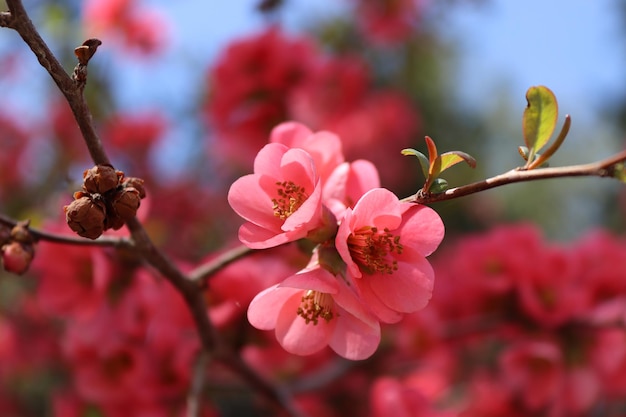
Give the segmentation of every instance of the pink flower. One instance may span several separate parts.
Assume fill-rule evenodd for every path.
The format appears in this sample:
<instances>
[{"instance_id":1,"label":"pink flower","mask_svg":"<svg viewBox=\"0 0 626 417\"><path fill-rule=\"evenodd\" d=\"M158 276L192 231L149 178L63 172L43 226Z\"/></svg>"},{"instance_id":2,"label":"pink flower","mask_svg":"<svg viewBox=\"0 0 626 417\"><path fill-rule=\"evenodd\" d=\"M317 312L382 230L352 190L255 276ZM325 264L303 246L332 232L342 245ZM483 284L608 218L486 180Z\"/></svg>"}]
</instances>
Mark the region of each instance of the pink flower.
<instances>
[{"instance_id":1,"label":"pink flower","mask_svg":"<svg viewBox=\"0 0 626 417\"><path fill-rule=\"evenodd\" d=\"M415 204L401 203L393 193L385 189L377 188L367 192L356 204L354 209L348 209L338 231L335 244L338 252L347 265L347 273L354 277L360 296L381 321L390 322L399 321L402 313L416 312L427 304L432 294L434 275L433 269L425 258L435 250L443 239L444 227L440 217L430 208Z\"/></svg>"},{"instance_id":2,"label":"pink flower","mask_svg":"<svg viewBox=\"0 0 626 417\"><path fill-rule=\"evenodd\" d=\"M251 303L248 310L248 319L253 326L262 330L275 329L276 338L283 348L290 353L301 355L309 355L319 351L328 345L337 353L346 358L354 360L364 359L372 355L380 342L380 327L378 322L365 308L343 280L337 278L317 264L310 267L288 278L280 284L271 287L258 294Z\"/></svg>"},{"instance_id":3,"label":"pink flower","mask_svg":"<svg viewBox=\"0 0 626 417\"><path fill-rule=\"evenodd\" d=\"M239 230L239 238L246 246L257 249L272 247L306 237L308 233L324 225L320 182L312 157L302 149L290 149L285 145L274 143L265 146L256 157L254 164L254 174L243 176L233 183L228 194L228 200L233 210L247 221Z\"/></svg>"},{"instance_id":4,"label":"pink flower","mask_svg":"<svg viewBox=\"0 0 626 417\"><path fill-rule=\"evenodd\" d=\"M340 138L336 134L325 131L313 132L303 124L295 122L285 122L275 127L270 134L270 143L281 143L291 148L299 148L308 152L313 159L319 175L323 182L327 179L336 167L344 161L344 157L342 151L342 143Z\"/></svg>"}]
</instances>

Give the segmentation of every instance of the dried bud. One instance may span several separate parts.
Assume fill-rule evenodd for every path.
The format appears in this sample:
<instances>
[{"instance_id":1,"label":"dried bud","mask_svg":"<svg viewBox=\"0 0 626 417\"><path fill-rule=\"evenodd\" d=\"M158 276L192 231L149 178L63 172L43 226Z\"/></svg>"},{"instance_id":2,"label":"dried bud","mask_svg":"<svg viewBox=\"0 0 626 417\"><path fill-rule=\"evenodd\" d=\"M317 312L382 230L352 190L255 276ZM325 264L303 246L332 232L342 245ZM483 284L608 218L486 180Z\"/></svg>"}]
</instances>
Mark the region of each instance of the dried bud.
<instances>
[{"instance_id":1,"label":"dried bud","mask_svg":"<svg viewBox=\"0 0 626 417\"><path fill-rule=\"evenodd\" d=\"M84 170L83 179L84 177L83 186L87 192L92 193L104 194L109 191L115 189L119 183L121 172L117 171L112 167L107 165L97 165L85 171Z\"/></svg>"},{"instance_id":2,"label":"dried bud","mask_svg":"<svg viewBox=\"0 0 626 417\"><path fill-rule=\"evenodd\" d=\"M135 216L140 204L140 192L133 187L126 187L117 192L114 196L111 202L114 211L122 220L126 221L131 219Z\"/></svg>"},{"instance_id":3,"label":"dried bud","mask_svg":"<svg viewBox=\"0 0 626 417\"><path fill-rule=\"evenodd\" d=\"M131 187L136 189L139 193L139 197L142 199L146 197L146 194L144 184L144 180L136 177L126 177L128 178L124 178L122 182L122 186L125 188Z\"/></svg>"},{"instance_id":4,"label":"dried bud","mask_svg":"<svg viewBox=\"0 0 626 417\"><path fill-rule=\"evenodd\" d=\"M106 214L105 206L101 201L95 200L88 196L84 196L74 200L70 205L63 207L66 214L66 220L70 228L79 235L91 239L95 239L99 237L104 230L104 225Z\"/></svg>"},{"instance_id":5,"label":"dried bud","mask_svg":"<svg viewBox=\"0 0 626 417\"><path fill-rule=\"evenodd\" d=\"M18 222L15 227L11 228L10 236L11 240L19 242L25 244L32 244L35 240L28 228L30 223L27 219L27 221Z\"/></svg>"},{"instance_id":6,"label":"dried bud","mask_svg":"<svg viewBox=\"0 0 626 417\"><path fill-rule=\"evenodd\" d=\"M114 211L113 207L109 205L109 209L107 210L107 214L106 218L104 222L104 229L106 230L110 229L117 230L121 228L125 224L123 219Z\"/></svg>"},{"instance_id":7,"label":"dried bud","mask_svg":"<svg viewBox=\"0 0 626 417\"><path fill-rule=\"evenodd\" d=\"M34 250L32 245L28 244L23 244L17 241L13 241L1 247L2 257L2 263L6 271L21 275L27 271L34 256Z\"/></svg>"}]
</instances>

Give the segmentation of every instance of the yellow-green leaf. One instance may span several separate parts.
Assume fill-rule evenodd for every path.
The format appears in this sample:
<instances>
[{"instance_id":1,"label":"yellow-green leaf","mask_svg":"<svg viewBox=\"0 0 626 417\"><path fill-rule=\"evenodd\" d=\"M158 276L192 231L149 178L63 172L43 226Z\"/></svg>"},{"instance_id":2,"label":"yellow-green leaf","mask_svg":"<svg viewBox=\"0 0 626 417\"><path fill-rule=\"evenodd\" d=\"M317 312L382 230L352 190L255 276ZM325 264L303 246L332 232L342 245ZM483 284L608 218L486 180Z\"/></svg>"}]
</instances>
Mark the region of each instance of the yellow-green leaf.
<instances>
[{"instance_id":1,"label":"yellow-green leaf","mask_svg":"<svg viewBox=\"0 0 626 417\"><path fill-rule=\"evenodd\" d=\"M558 115L558 106L556 98L553 92L545 86L536 86L528 89L526 96L528 104L524 112L523 119L523 134L525 143L529 150L530 161L535 153L539 151L549 140L555 129Z\"/></svg>"},{"instance_id":2,"label":"yellow-green leaf","mask_svg":"<svg viewBox=\"0 0 626 417\"><path fill-rule=\"evenodd\" d=\"M460 151L451 151L443 153L440 157L441 161L441 168L440 173L452 166L464 161L471 167L475 168L476 164L476 160L468 154Z\"/></svg>"}]
</instances>

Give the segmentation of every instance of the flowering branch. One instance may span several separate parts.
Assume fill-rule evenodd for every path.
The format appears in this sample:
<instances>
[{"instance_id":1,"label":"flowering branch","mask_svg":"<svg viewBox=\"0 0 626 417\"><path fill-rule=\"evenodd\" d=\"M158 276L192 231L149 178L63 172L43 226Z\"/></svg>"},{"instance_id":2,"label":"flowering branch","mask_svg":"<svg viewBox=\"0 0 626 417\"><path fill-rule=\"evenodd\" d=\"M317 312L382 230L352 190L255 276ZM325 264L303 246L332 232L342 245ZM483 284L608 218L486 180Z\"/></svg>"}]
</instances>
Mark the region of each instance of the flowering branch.
<instances>
[{"instance_id":1,"label":"flowering branch","mask_svg":"<svg viewBox=\"0 0 626 417\"><path fill-rule=\"evenodd\" d=\"M564 177L596 176L601 177L614 177L617 169L616 165L622 162L626 161L626 150L603 160L591 163L570 166L549 168L542 168L531 170L524 170L517 168L484 180L470 184L450 189L440 193L424 193L420 190L416 195L406 198L402 201L411 202L415 202L425 204L449 200L480 192L493 188L513 183L546 179Z\"/></svg>"},{"instance_id":2,"label":"flowering branch","mask_svg":"<svg viewBox=\"0 0 626 417\"><path fill-rule=\"evenodd\" d=\"M207 308L202 292L202 278L212 273L237 257L232 255L206 267L197 270L191 279L181 272L179 268L156 247L137 218L133 217L125 222L131 234L131 239L112 239L101 237L97 240L86 240L59 236L31 229L34 236L51 242L84 245L113 245L122 244L130 247L142 256L144 260L164 276L178 291L183 297L193 317L199 336L203 350L212 354L213 358L225 365L247 382L252 387L290 415L301 416L289 397L277 387L259 376L231 350L225 348L207 314ZM9 11L0 13L0 26L14 29L31 49L40 63L50 75L68 102L88 148L92 159L97 166L112 166L92 123L92 116L83 94L86 78L86 65L100 43L97 39L88 40L75 51L79 61L73 77L69 76L44 41L33 24L20 0L7 0ZM17 223L2 216L0 223L13 226Z\"/></svg>"}]
</instances>

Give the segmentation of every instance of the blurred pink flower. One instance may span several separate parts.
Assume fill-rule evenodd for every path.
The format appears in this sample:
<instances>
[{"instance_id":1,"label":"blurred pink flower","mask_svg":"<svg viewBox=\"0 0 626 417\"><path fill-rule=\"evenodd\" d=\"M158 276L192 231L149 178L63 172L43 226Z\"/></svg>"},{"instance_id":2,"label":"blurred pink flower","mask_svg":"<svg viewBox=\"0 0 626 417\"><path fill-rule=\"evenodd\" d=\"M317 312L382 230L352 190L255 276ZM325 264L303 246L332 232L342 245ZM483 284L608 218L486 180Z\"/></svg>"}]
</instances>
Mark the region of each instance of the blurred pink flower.
<instances>
[{"instance_id":1,"label":"blurred pink flower","mask_svg":"<svg viewBox=\"0 0 626 417\"><path fill-rule=\"evenodd\" d=\"M434 275L433 269L425 258L437 248L444 236L444 226L438 214L428 207L415 204L403 203L390 191L382 188L377 188L367 192L356 204L354 209L347 209L345 217L339 227L336 239L336 248L347 265L347 272L354 277L360 295L364 301L381 320L387 322L394 322L400 319L402 313L416 312L427 304L432 294Z\"/></svg>"},{"instance_id":2,"label":"blurred pink flower","mask_svg":"<svg viewBox=\"0 0 626 417\"><path fill-rule=\"evenodd\" d=\"M265 146L256 157L254 164L254 173L237 179L232 185L228 194L228 200L233 210L248 221L239 228L239 239L249 247L257 249L271 247L306 237L308 233L323 226L323 216L320 181L313 159L305 150L295 148L291 149L284 145L276 143L272 143Z\"/></svg>"},{"instance_id":3,"label":"blurred pink flower","mask_svg":"<svg viewBox=\"0 0 626 417\"><path fill-rule=\"evenodd\" d=\"M264 330L275 330L277 340L286 351L300 355L309 355L319 351L328 345L338 354L348 359L357 360L364 359L372 355L380 343L380 327L378 321L370 314L343 280L339 279L318 265L314 265L288 278L280 284L271 287L258 294L251 303L248 310L248 319L254 327Z\"/></svg>"}]
</instances>

